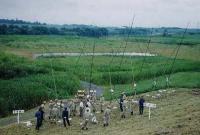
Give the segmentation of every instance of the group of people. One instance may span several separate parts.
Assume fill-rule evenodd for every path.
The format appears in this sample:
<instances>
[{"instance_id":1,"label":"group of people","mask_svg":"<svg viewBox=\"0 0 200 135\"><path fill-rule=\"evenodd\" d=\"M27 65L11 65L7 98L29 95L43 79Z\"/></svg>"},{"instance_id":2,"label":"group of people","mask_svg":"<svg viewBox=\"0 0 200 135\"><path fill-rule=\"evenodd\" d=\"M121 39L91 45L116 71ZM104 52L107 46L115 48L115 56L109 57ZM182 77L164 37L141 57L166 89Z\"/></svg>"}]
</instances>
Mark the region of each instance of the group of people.
<instances>
[{"instance_id":1,"label":"group of people","mask_svg":"<svg viewBox=\"0 0 200 135\"><path fill-rule=\"evenodd\" d=\"M121 113L121 118L125 118L126 116L125 114L128 108L128 110L132 116L133 114L133 109L134 111L133 104L133 103L130 98L128 100L127 98L124 92L123 92L120 97L119 102L119 106ZM144 105L145 101L143 97L144 96L141 96L138 102L139 110L139 114L142 115L143 115Z\"/></svg>"},{"instance_id":2,"label":"group of people","mask_svg":"<svg viewBox=\"0 0 200 135\"><path fill-rule=\"evenodd\" d=\"M94 103L88 95L86 99L78 100L72 100L65 102L56 100L54 101L50 100L48 107L49 107L49 115L48 117L51 123L53 122L57 123L56 122L62 118L64 127L66 127L66 123L70 126L71 126L69 118L77 115L78 111L79 112L79 116L83 119L83 122L81 122L81 129L84 130L88 130L88 123L90 122L94 124L97 124L98 122L96 117L95 114L96 109ZM111 106L109 105L105 106L104 102L104 98L101 94L100 101L100 112L103 113L103 126L105 127L109 125L110 118L111 112ZM131 101L128 101L128 105L129 107L127 107L127 98L124 92L120 97L119 102L119 106L121 113L121 118L125 118L125 113L127 108L128 108L132 116L133 114L133 109ZM42 125L42 121L44 120L45 116L45 101L39 108L39 110L35 113L36 121L36 130L40 130L39 129ZM139 103L139 114L143 115L144 104L145 100L142 98L140 98ZM78 110L77 106L79 106L79 111L76 110Z\"/></svg>"}]
</instances>

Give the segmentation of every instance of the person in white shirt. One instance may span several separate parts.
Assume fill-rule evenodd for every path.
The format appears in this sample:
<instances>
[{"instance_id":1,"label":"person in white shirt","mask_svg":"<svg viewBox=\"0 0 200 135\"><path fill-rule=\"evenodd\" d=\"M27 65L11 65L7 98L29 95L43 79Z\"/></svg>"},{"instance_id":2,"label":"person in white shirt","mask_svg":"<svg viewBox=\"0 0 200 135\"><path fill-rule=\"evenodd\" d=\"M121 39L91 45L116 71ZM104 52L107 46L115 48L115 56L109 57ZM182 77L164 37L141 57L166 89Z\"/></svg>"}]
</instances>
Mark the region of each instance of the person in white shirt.
<instances>
[{"instance_id":1,"label":"person in white shirt","mask_svg":"<svg viewBox=\"0 0 200 135\"><path fill-rule=\"evenodd\" d=\"M80 117L83 117L83 113L84 107L83 101L81 100L79 105L80 111L79 109L80 113Z\"/></svg>"},{"instance_id":2,"label":"person in white shirt","mask_svg":"<svg viewBox=\"0 0 200 135\"><path fill-rule=\"evenodd\" d=\"M87 104L85 109L84 116L84 123L82 125L81 129L84 130L84 129L88 130L88 127L87 126L91 115L91 111L89 107L88 106Z\"/></svg>"},{"instance_id":3,"label":"person in white shirt","mask_svg":"<svg viewBox=\"0 0 200 135\"><path fill-rule=\"evenodd\" d=\"M109 125L109 122L111 113L111 109L110 108L112 107L108 106L107 107L104 112L104 118L103 116L104 122L104 127Z\"/></svg>"},{"instance_id":4,"label":"person in white shirt","mask_svg":"<svg viewBox=\"0 0 200 135\"><path fill-rule=\"evenodd\" d=\"M86 105L91 109L91 104L88 98L87 101Z\"/></svg>"}]
</instances>

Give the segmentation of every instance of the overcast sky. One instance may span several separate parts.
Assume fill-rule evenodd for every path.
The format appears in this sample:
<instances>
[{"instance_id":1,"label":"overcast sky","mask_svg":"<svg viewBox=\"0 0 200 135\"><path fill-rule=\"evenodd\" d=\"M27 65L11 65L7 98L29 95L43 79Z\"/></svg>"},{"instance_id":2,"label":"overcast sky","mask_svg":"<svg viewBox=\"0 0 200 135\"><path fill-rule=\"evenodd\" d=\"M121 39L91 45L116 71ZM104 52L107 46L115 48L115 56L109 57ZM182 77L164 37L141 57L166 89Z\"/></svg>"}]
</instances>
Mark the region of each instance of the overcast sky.
<instances>
[{"instance_id":1,"label":"overcast sky","mask_svg":"<svg viewBox=\"0 0 200 135\"><path fill-rule=\"evenodd\" d=\"M16 18L25 20L30 21L37 21L49 23L54 24L90 24L104 26L129 26L135 13L135 19L134 26L156 27L165 26L170 26L185 27L189 21L191 23L190 27L200 27L200 0L0 0L0 18L14 19Z\"/></svg>"}]
</instances>

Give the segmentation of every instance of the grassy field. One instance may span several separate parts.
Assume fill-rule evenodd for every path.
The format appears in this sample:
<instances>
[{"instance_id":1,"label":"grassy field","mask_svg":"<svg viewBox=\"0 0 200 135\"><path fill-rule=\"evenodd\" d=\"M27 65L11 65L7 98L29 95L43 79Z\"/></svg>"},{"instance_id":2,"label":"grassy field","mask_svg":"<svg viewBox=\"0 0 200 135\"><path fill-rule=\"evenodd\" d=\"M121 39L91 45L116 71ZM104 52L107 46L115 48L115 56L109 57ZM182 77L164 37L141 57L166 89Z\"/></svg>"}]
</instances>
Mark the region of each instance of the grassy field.
<instances>
[{"instance_id":1,"label":"grassy field","mask_svg":"<svg viewBox=\"0 0 200 135\"><path fill-rule=\"evenodd\" d=\"M170 87L199 88L200 86L199 78L200 64L199 58L200 54L200 35L187 35L185 38L180 50L175 65L171 71L171 67L177 46L180 40L180 36L175 35L170 37L154 36L152 38L152 42L147 52L158 54L156 57L123 57L115 57L103 56L94 57L94 64L92 72L92 76L90 76L91 70L91 65L92 57L80 57L44 58L32 59L33 53L54 52L92 52L94 41L96 45L95 52L146 52L147 42L150 37L130 37L125 48L125 44L124 37L114 36L110 37L94 38L70 36L30 36L9 35L5 36L0 36L0 49L2 50L0 54L0 92L4 94L0 95L1 116L5 116L15 108L29 109L39 104L44 100L48 100L54 98L68 98L76 92L76 90L81 88L80 84L80 80L97 84L105 89L104 93L107 99L112 98L109 92L110 86L110 79L115 91L114 96L117 97L123 91L130 95L133 91L131 84L134 80L137 84L136 90L139 93L155 90L166 87L165 82L165 76L171 74L170 83ZM156 88L152 88L152 84L154 79L158 80L158 85ZM7 107L3 107L5 103Z\"/></svg>"},{"instance_id":2,"label":"grassy field","mask_svg":"<svg viewBox=\"0 0 200 135\"><path fill-rule=\"evenodd\" d=\"M105 128L102 125L102 114L97 114L97 119L99 120L99 124L95 125L89 124L89 131L84 131L80 130L80 125L79 125L82 120L78 117L73 117L71 122L72 126L66 129L62 125L58 125L50 124L46 121L40 131L36 132L33 124L33 127L29 128L22 124L18 126L19 125L12 125L0 128L0 135L14 135L12 134L19 135L25 134L32 135L38 134L43 135L62 135L67 134L72 135L77 134L77 135L81 134L86 135L102 135L106 134L113 135L122 135L120 134L128 135L132 134L141 135L147 135L145 134L154 135L166 134L175 135L179 134L182 135L199 135L200 131L199 127L200 125L199 120L200 110L199 105L200 101L199 92L199 88L194 91L191 89L177 89L174 93L172 89L168 89L166 92L162 93L160 98L156 99L150 97L157 94L159 92L151 92L143 94L147 102L153 103L157 104L157 108L152 110L151 111L151 120L148 120L148 110L149 109L145 108L143 117L138 115L138 107L134 105L134 114L132 117L127 111L126 119L121 119L119 116L120 112L119 109L113 110L112 109L110 125ZM112 106L118 106L118 104L113 101ZM134 97L135 100L139 97ZM151 95L148 98L147 95Z\"/></svg>"},{"instance_id":3,"label":"grassy field","mask_svg":"<svg viewBox=\"0 0 200 135\"><path fill-rule=\"evenodd\" d=\"M20 55L31 57L33 53L50 52L81 52L82 47L85 52L92 52L92 47L95 41L96 48L95 49L96 52L119 52L119 51L123 52L125 45L125 37L119 36L114 36L98 38L79 37L75 36L40 36L42 35L36 36L27 36L13 35L9 36L8 35L4 36L0 36L0 49ZM152 37L152 39L150 48L150 52L159 54L163 56L171 56L178 43L180 43L181 35L175 35L168 37L156 36ZM178 58L184 59L199 60L195 58L200 56L199 52L200 50L200 40L199 42L200 35L187 35L184 40ZM145 52L147 43L150 37L144 36L130 37L127 43L127 48L124 50L127 52Z\"/></svg>"}]
</instances>

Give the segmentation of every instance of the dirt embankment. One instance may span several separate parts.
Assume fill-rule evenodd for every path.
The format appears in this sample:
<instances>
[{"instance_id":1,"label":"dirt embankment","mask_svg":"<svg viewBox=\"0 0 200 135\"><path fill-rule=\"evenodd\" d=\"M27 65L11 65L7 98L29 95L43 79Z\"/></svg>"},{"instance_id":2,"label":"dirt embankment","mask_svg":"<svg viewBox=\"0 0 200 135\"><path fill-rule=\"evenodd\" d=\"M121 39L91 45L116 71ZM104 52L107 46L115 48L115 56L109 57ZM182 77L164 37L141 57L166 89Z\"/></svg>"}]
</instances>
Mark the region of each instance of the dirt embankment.
<instances>
[{"instance_id":1,"label":"dirt embankment","mask_svg":"<svg viewBox=\"0 0 200 135\"><path fill-rule=\"evenodd\" d=\"M120 113L119 108L112 110L110 125L107 128L103 127L102 119L103 115L101 114L96 114L99 122L97 125L89 124L89 131L84 131L80 130L80 123L83 120L78 117L73 117L71 122L72 126L67 128L68 129L64 128L62 124L53 125L46 121L45 121L43 126L39 132L40 135L60 135L69 134L76 135L80 134L95 135L122 135L120 134L127 135L145 135L149 134L156 135L164 135L162 134L175 135L183 134L200 135L200 108L199 106L200 102L199 89L197 90L179 89L175 91L170 90L159 92L152 92L143 94L146 102L155 103L157 106L157 108L151 110L151 120L148 120L148 110L149 109L145 108L143 116L138 115L138 108L136 104L134 107L134 114L132 117L128 111L127 111L125 120L120 118ZM28 128L24 125L11 125L0 129L0 134L3 135L23 135L21 134L34 135L38 133L34 130L34 125L30 128ZM117 106L118 108L118 103L112 101L112 106ZM136 96L134 99L137 100Z\"/></svg>"}]
</instances>

